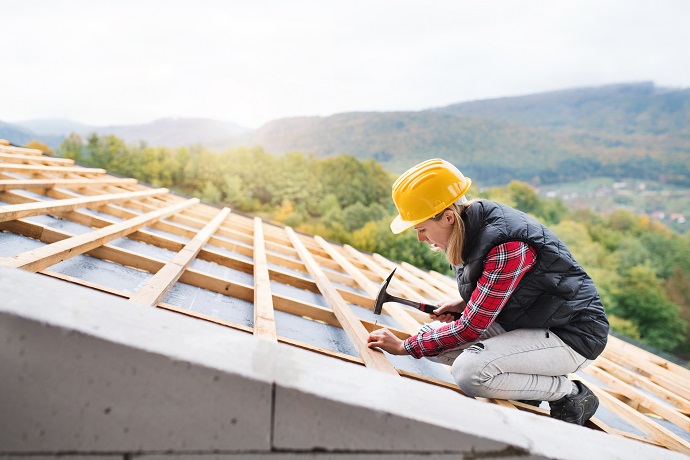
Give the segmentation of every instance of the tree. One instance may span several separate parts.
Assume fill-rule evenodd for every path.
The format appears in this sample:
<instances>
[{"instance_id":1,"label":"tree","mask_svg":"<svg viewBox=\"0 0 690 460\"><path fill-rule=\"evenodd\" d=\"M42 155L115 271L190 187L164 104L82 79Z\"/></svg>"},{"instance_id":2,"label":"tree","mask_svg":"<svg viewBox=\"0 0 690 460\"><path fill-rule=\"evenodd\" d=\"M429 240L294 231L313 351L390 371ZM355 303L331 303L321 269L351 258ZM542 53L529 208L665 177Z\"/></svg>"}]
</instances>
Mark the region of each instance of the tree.
<instances>
[{"instance_id":1,"label":"tree","mask_svg":"<svg viewBox=\"0 0 690 460\"><path fill-rule=\"evenodd\" d=\"M318 163L317 172L322 184L324 194L334 194L343 208L359 202L367 205L371 203L377 202L382 204L390 200L390 193L392 181L389 175L382 169L380 165L372 160L361 162L354 157L347 155L341 155L333 158L326 158Z\"/></svg>"},{"instance_id":2,"label":"tree","mask_svg":"<svg viewBox=\"0 0 690 460\"><path fill-rule=\"evenodd\" d=\"M366 206L358 201L342 210L342 224L349 232L363 227L368 221L376 221L382 218L386 213L384 208L380 205L376 203Z\"/></svg>"},{"instance_id":3,"label":"tree","mask_svg":"<svg viewBox=\"0 0 690 460\"><path fill-rule=\"evenodd\" d=\"M513 181L508 184L508 189L512 196L516 208L526 213L537 216L541 216L542 206L542 201L534 190L532 186L523 182L517 181Z\"/></svg>"},{"instance_id":4,"label":"tree","mask_svg":"<svg viewBox=\"0 0 690 460\"><path fill-rule=\"evenodd\" d=\"M211 203L218 203L221 197L221 193L218 189L213 183L209 181L204 186L199 198L203 201Z\"/></svg>"},{"instance_id":5,"label":"tree","mask_svg":"<svg viewBox=\"0 0 690 460\"><path fill-rule=\"evenodd\" d=\"M285 199L289 200L297 206L309 210L312 215L317 214L321 192L321 184L315 172L312 161L308 160L303 154L296 152L291 152L275 160L276 164L276 173L271 181L266 186L272 197L272 205L280 205Z\"/></svg>"},{"instance_id":6,"label":"tree","mask_svg":"<svg viewBox=\"0 0 690 460\"><path fill-rule=\"evenodd\" d=\"M81 137L77 134L73 132L68 136L65 139L58 148L58 154L62 157L72 159L80 163L83 159L83 150L84 146Z\"/></svg>"},{"instance_id":7,"label":"tree","mask_svg":"<svg viewBox=\"0 0 690 460\"><path fill-rule=\"evenodd\" d=\"M616 305L612 313L633 322L639 331L641 340L663 351L671 351L684 340L688 324L679 315L679 307L669 300L660 280L649 264L644 264L633 267L624 273L622 277L619 291L615 295Z\"/></svg>"},{"instance_id":8,"label":"tree","mask_svg":"<svg viewBox=\"0 0 690 460\"><path fill-rule=\"evenodd\" d=\"M260 204L254 202L251 195L251 192L243 186L241 178L235 175L226 174L223 178L221 189L221 191L224 197L224 201L234 208L247 212L258 208Z\"/></svg>"},{"instance_id":9,"label":"tree","mask_svg":"<svg viewBox=\"0 0 690 460\"><path fill-rule=\"evenodd\" d=\"M84 150L84 160L91 166L103 168L115 173L126 173L129 162L128 150L123 140L111 135L100 137L94 132L87 140L87 144Z\"/></svg>"},{"instance_id":10,"label":"tree","mask_svg":"<svg viewBox=\"0 0 690 460\"><path fill-rule=\"evenodd\" d=\"M24 145L24 147L33 149L37 149L44 153L53 154L54 152L48 145L37 140L32 140L30 141Z\"/></svg>"}]
</instances>

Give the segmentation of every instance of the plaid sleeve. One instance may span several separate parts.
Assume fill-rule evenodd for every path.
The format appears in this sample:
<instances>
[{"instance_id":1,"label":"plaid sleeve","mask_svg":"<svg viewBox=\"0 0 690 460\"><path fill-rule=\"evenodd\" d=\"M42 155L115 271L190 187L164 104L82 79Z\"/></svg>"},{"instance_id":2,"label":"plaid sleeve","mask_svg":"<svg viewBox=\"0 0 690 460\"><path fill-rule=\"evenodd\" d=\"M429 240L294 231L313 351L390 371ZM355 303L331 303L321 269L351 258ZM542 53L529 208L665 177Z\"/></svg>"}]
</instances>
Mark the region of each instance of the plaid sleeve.
<instances>
[{"instance_id":1,"label":"plaid sleeve","mask_svg":"<svg viewBox=\"0 0 690 460\"><path fill-rule=\"evenodd\" d=\"M408 353L417 359L423 356L435 356L447 350L454 349L464 344L478 339L494 321L522 278L536 263L536 251L526 243L518 241L511 241L494 247L487 255L483 272L464 310L460 319L430 331L411 336L403 342Z\"/></svg>"}]
</instances>

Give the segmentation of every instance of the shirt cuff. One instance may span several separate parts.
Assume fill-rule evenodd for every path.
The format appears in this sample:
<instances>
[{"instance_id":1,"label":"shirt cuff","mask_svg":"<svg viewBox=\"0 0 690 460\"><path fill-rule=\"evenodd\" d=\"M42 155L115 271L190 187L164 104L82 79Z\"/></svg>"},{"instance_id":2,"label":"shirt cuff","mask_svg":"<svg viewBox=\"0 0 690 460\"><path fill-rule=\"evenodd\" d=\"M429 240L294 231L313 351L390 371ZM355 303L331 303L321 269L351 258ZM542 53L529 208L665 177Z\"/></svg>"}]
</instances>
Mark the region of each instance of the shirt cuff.
<instances>
[{"instance_id":1,"label":"shirt cuff","mask_svg":"<svg viewBox=\"0 0 690 460\"><path fill-rule=\"evenodd\" d=\"M414 358L419 359L423 357L417 341L418 335L414 335L404 340L403 344L407 352Z\"/></svg>"}]
</instances>

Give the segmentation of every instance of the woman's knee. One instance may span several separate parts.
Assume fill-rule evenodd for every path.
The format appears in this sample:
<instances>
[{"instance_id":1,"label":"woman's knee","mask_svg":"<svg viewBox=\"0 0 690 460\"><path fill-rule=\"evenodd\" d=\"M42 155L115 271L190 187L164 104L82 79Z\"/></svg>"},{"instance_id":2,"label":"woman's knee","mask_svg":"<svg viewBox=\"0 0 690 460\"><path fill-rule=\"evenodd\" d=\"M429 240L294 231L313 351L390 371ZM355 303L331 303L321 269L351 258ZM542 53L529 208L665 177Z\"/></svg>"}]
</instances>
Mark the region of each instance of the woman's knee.
<instances>
[{"instance_id":1,"label":"woman's knee","mask_svg":"<svg viewBox=\"0 0 690 460\"><path fill-rule=\"evenodd\" d=\"M483 396L486 389L485 385L490 378L484 374L487 363L481 357L481 349L477 350L472 349L475 345L473 345L458 357L454 362L451 368L451 372L456 383L461 390L467 395L472 397Z\"/></svg>"}]
</instances>

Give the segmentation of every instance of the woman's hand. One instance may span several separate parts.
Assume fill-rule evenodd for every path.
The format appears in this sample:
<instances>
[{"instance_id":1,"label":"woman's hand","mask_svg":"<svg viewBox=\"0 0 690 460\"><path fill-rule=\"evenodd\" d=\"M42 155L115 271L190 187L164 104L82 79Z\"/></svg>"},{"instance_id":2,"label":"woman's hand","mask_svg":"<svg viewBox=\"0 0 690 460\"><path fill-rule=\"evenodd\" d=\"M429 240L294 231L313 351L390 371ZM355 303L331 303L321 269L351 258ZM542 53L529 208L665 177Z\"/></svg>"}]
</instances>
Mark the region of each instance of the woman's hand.
<instances>
[{"instance_id":1,"label":"woman's hand","mask_svg":"<svg viewBox=\"0 0 690 460\"><path fill-rule=\"evenodd\" d=\"M462 313L465 309L466 303L463 299L458 299L456 300L446 301L439 304L439 308L433 311L435 312L429 314L430 319L448 323L457 320L450 312Z\"/></svg>"},{"instance_id":2,"label":"woman's hand","mask_svg":"<svg viewBox=\"0 0 690 460\"><path fill-rule=\"evenodd\" d=\"M370 348L379 348L393 355L403 355L408 354L405 348L402 340L397 337L387 329L381 328L370 333L367 342L367 346Z\"/></svg>"}]
</instances>

